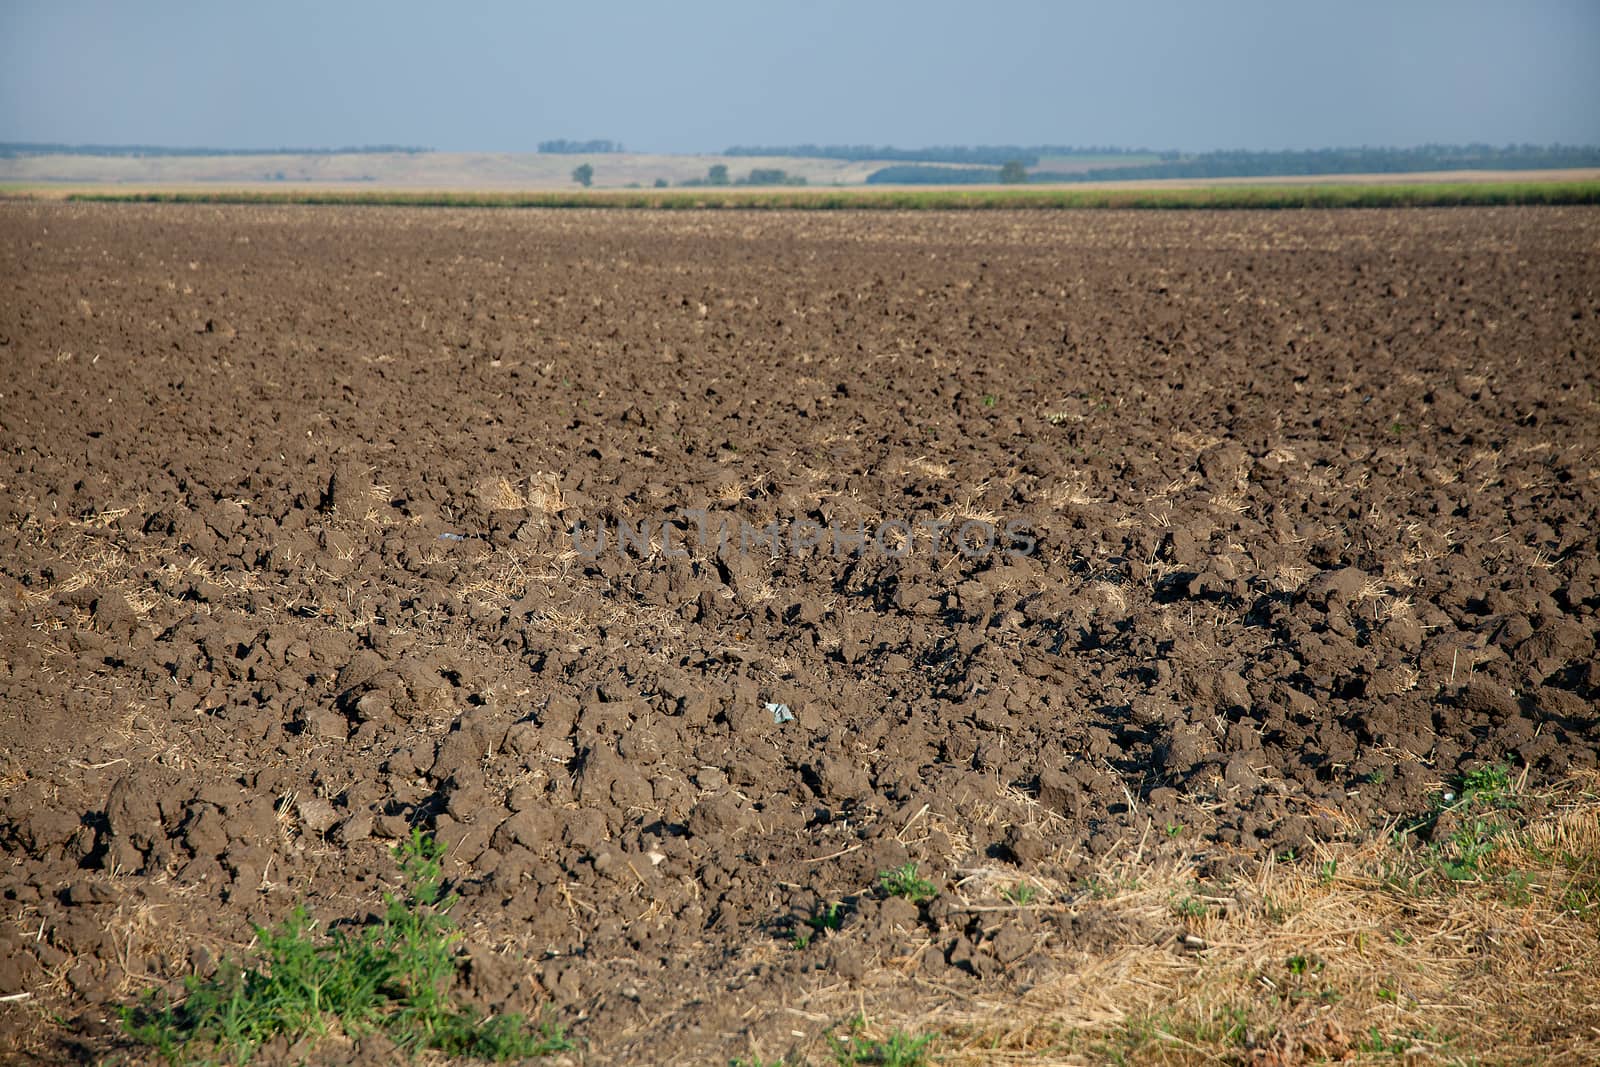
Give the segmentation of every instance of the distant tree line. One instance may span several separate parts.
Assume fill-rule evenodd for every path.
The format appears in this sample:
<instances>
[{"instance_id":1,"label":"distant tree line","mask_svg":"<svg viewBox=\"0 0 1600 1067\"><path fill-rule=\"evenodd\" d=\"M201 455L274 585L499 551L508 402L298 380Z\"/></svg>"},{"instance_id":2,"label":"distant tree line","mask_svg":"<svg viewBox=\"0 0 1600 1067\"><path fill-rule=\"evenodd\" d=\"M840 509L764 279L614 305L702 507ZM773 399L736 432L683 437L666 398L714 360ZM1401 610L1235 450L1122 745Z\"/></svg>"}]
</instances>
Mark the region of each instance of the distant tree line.
<instances>
[{"instance_id":1,"label":"distant tree line","mask_svg":"<svg viewBox=\"0 0 1600 1067\"><path fill-rule=\"evenodd\" d=\"M75 155L121 157L198 157L221 156L302 155L388 154L423 154L435 151L427 147L392 145L351 146L328 148L285 147L252 149L134 145L79 145L16 142L0 144L0 158L13 158L41 155Z\"/></svg>"},{"instance_id":2,"label":"distant tree line","mask_svg":"<svg viewBox=\"0 0 1600 1067\"><path fill-rule=\"evenodd\" d=\"M1014 160L1026 166L1036 166L1042 157L1092 155L1096 156L1149 155L1149 150L1111 147L1027 146L941 146L912 149L865 145L823 145L804 144L789 146L737 146L727 149L724 154L730 156L767 156L829 159L847 161L867 161L882 160L921 163L947 163L999 166Z\"/></svg>"},{"instance_id":3,"label":"distant tree line","mask_svg":"<svg viewBox=\"0 0 1600 1067\"><path fill-rule=\"evenodd\" d=\"M937 185L996 184L1000 183L1000 167L963 167L909 164L895 164L872 172L866 179L866 184L932 184Z\"/></svg>"},{"instance_id":4,"label":"distant tree line","mask_svg":"<svg viewBox=\"0 0 1600 1067\"><path fill-rule=\"evenodd\" d=\"M581 141L558 139L539 142L537 147L539 153L552 154L615 154L624 152L625 148L620 142L604 139Z\"/></svg>"},{"instance_id":5,"label":"distant tree line","mask_svg":"<svg viewBox=\"0 0 1600 1067\"><path fill-rule=\"evenodd\" d=\"M785 170L774 168L753 168L745 178L736 182L736 184L777 186L782 185L795 186L808 184L805 176L789 175Z\"/></svg>"},{"instance_id":6,"label":"distant tree line","mask_svg":"<svg viewBox=\"0 0 1600 1067\"><path fill-rule=\"evenodd\" d=\"M806 176L790 175L785 170L776 168L754 168L744 177L735 179L730 177L727 165L718 163L711 166L705 178L685 180L679 184L689 187L740 185L745 186L802 186L807 184Z\"/></svg>"},{"instance_id":7,"label":"distant tree line","mask_svg":"<svg viewBox=\"0 0 1600 1067\"><path fill-rule=\"evenodd\" d=\"M1456 170L1532 170L1600 167L1600 147L1552 146L1427 145L1415 148L1351 148L1274 152L1220 151L1186 156L1164 152L1160 163L1134 165L1105 165L1072 172L1034 171L1019 176L1014 168L960 167L898 163L875 171L866 178L868 184L990 184L1008 181L1069 182L1171 178L1215 178L1370 173L1430 172ZM1026 156L1007 161L1029 167Z\"/></svg>"},{"instance_id":8,"label":"distant tree line","mask_svg":"<svg viewBox=\"0 0 1600 1067\"><path fill-rule=\"evenodd\" d=\"M1411 148L1343 148L1276 152L1220 151L1170 158L1158 164L1098 167L1088 171L1064 173L1037 172L1030 177L1035 181L1090 181L1165 178L1211 178L1368 173L1388 173L1463 170L1528 170L1600 167L1600 147L1515 145L1500 147L1476 145L1428 145Z\"/></svg>"},{"instance_id":9,"label":"distant tree line","mask_svg":"<svg viewBox=\"0 0 1600 1067\"><path fill-rule=\"evenodd\" d=\"M1015 184L1034 180L1021 159L1011 159L999 168L979 167L961 167L911 164L899 164L879 169L868 176L866 184L897 184L910 185L923 184L946 185Z\"/></svg>"}]
</instances>

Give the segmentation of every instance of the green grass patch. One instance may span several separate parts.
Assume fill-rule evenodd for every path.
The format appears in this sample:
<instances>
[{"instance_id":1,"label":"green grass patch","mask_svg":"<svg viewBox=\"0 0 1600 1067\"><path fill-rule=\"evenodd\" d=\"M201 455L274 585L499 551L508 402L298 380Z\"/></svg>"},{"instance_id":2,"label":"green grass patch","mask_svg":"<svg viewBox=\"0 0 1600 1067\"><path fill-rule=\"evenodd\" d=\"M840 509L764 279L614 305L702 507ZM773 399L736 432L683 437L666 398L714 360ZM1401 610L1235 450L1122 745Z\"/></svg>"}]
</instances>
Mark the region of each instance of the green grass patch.
<instances>
[{"instance_id":1,"label":"green grass patch","mask_svg":"<svg viewBox=\"0 0 1600 1067\"><path fill-rule=\"evenodd\" d=\"M1242 1007L1222 1006L1205 1013L1187 1015L1171 1011L1158 1011L1135 1015L1126 1020L1107 1040L1096 1043L1092 1048L1111 1063L1119 1065L1142 1061L1164 1050L1197 1046L1245 1049L1251 1035L1252 1021L1249 1011Z\"/></svg>"},{"instance_id":2,"label":"green grass patch","mask_svg":"<svg viewBox=\"0 0 1600 1067\"><path fill-rule=\"evenodd\" d=\"M933 900L937 895L938 891L934 883L920 876L916 864L909 862L901 866L879 873L879 886L888 895L902 897L917 905Z\"/></svg>"},{"instance_id":3,"label":"green grass patch","mask_svg":"<svg viewBox=\"0 0 1600 1067\"><path fill-rule=\"evenodd\" d=\"M903 189L719 189L554 191L522 193L415 192L368 190L266 190L90 191L67 194L68 201L210 204L293 204L302 205L521 208L592 208L750 210L1228 209L1365 208L1523 205L1600 205L1600 181L1525 181L1521 182L1454 182L1215 185L1184 188L1104 189L1006 187Z\"/></svg>"},{"instance_id":4,"label":"green grass patch","mask_svg":"<svg viewBox=\"0 0 1600 1067\"><path fill-rule=\"evenodd\" d=\"M1390 889L1412 896L1471 887L1486 888L1513 907L1529 906L1547 892L1556 892L1562 910L1574 915L1600 918L1600 855L1590 849L1552 847L1531 838L1522 799L1511 770L1497 764L1469 772L1455 781L1454 787L1435 798L1433 809L1397 832L1394 842L1398 854L1386 863L1383 881Z\"/></svg>"},{"instance_id":5,"label":"green grass patch","mask_svg":"<svg viewBox=\"0 0 1600 1067\"><path fill-rule=\"evenodd\" d=\"M898 1029L883 1039L870 1039L859 1033L865 1023L858 1017L851 1022L848 1034L843 1037L830 1036L830 1046L836 1063L841 1067L854 1067L858 1065L872 1065L876 1067L926 1067L930 1062L933 1035L914 1035Z\"/></svg>"},{"instance_id":6,"label":"green grass patch","mask_svg":"<svg viewBox=\"0 0 1600 1067\"><path fill-rule=\"evenodd\" d=\"M442 846L417 831L394 851L406 880L403 894L385 894L386 911L379 921L354 931L334 930L322 933L303 905L276 929L256 928L259 961L249 968L230 961L209 978L192 977L185 982L185 997L172 1004L153 993L120 1013L126 1033L173 1064L223 1059L246 1063L261 1045L283 1034L293 1041L338 1033L353 1039L380 1032L409 1054L426 1048L450 1055L497 1061L541 1056L572 1048L558 1025L532 1025L518 1015L486 1016L450 1000L450 989L457 975L459 937L449 913L458 898L443 894Z\"/></svg>"},{"instance_id":7,"label":"green grass patch","mask_svg":"<svg viewBox=\"0 0 1600 1067\"><path fill-rule=\"evenodd\" d=\"M1519 804L1510 770L1497 764L1468 772L1457 781L1454 788L1438 796L1431 811L1398 832L1398 844L1414 838L1426 842L1421 870L1396 870L1390 884L1416 892L1435 882L1453 883L1483 881L1498 873L1495 855L1518 826L1517 811Z\"/></svg>"},{"instance_id":8,"label":"green grass patch","mask_svg":"<svg viewBox=\"0 0 1600 1067\"><path fill-rule=\"evenodd\" d=\"M1562 892L1561 902L1563 909L1575 915L1600 919L1600 853L1592 852L1586 853L1564 852L1558 856L1558 863L1564 869L1568 880Z\"/></svg>"}]
</instances>

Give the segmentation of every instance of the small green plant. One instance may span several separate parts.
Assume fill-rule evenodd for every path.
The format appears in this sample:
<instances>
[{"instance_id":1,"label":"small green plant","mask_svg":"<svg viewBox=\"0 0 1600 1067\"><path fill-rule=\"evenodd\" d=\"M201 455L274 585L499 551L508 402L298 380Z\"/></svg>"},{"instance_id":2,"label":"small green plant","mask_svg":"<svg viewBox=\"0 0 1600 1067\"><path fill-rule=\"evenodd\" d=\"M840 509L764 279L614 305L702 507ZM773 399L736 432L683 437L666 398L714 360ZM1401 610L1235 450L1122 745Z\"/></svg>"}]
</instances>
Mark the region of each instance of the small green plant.
<instances>
[{"instance_id":1,"label":"small green plant","mask_svg":"<svg viewBox=\"0 0 1600 1067\"><path fill-rule=\"evenodd\" d=\"M844 1037L829 1037L835 1062L842 1067L853 1067L857 1065L873 1065L877 1067L926 1067L930 1062L930 1047L934 1039L932 1035L912 1035L898 1029L882 1040L869 1039L861 1034L866 1022L859 1016L851 1020L849 1034Z\"/></svg>"},{"instance_id":2,"label":"small green plant","mask_svg":"<svg viewBox=\"0 0 1600 1067\"><path fill-rule=\"evenodd\" d=\"M1447 883L1483 881L1492 871L1494 855L1504 836L1515 829L1512 814L1520 806L1511 770L1502 765L1491 765L1468 772L1457 781L1456 788L1437 797L1431 811L1396 833L1395 844L1402 847L1415 835L1429 840L1423 855L1426 866L1420 873L1391 872L1387 880L1396 887L1415 893L1441 878Z\"/></svg>"},{"instance_id":3,"label":"small green plant","mask_svg":"<svg viewBox=\"0 0 1600 1067\"><path fill-rule=\"evenodd\" d=\"M993 394L985 394L982 399L982 402L985 407L994 407L997 402L997 397Z\"/></svg>"},{"instance_id":4,"label":"small green plant","mask_svg":"<svg viewBox=\"0 0 1600 1067\"><path fill-rule=\"evenodd\" d=\"M1124 1064L1143 1061L1139 1054L1153 1046L1167 1045L1175 1041L1196 1045L1221 1044L1241 1048L1247 1044L1252 1027L1248 1010L1241 1007L1223 1006L1203 1015L1178 1015L1168 1012L1141 1014L1126 1019L1107 1041L1093 1046L1113 1064Z\"/></svg>"},{"instance_id":5,"label":"small green plant","mask_svg":"<svg viewBox=\"0 0 1600 1067\"><path fill-rule=\"evenodd\" d=\"M1504 828L1498 822L1474 817L1449 836L1438 857L1439 870L1451 881L1469 881L1478 879L1497 846L1497 839Z\"/></svg>"},{"instance_id":6,"label":"small green plant","mask_svg":"<svg viewBox=\"0 0 1600 1067\"><path fill-rule=\"evenodd\" d=\"M938 893L937 887L930 881L919 876L917 864L909 862L903 865L880 873L878 879L880 888L888 895L902 897L916 904L922 904L932 900Z\"/></svg>"},{"instance_id":7,"label":"small green plant","mask_svg":"<svg viewBox=\"0 0 1600 1067\"><path fill-rule=\"evenodd\" d=\"M277 929L256 928L261 962L250 969L228 961L209 980L192 977L185 982L186 996L177 1004L165 1003L153 993L120 1012L125 1031L173 1065L220 1056L247 1062L260 1045L279 1035L321 1037L336 1029L351 1038L380 1031L408 1052L431 1048L449 1055L494 1060L525 1059L571 1048L559 1027L548 1023L533 1028L521 1016L486 1017L449 999L449 988L456 974L458 934L448 913L458 898L443 895L442 845L418 831L394 850L407 884L404 894L386 894L383 918L357 931L334 930L322 936L306 908L297 906Z\"/></svg>"},{"instance_id":8,"label":"small green plant","mask_svg":"<svg viewBox=\"0 0 1600 1067\"><path fill-rule=\"evenodd\" d=\"M795 948L802 949L807 948L815 937L827 931L835 931L841 928L845 914L845 905L841 902L833 902L802 921L807 930L795 933L793 943Z\"/></svg>"},{"instance_id":9,"label":"small green plant","mask_svg":"<svg viewBox=\"0 0 1600 1067\"><path fill-rule=\"evenodd\" d=\"M1299 976L1320 973L1324 965L1318 957L1301 954L1297 954L1287 958L1285 966L1289 974Z\"/></svg>"},{"instance_id":10,"label":"small green plant","mask_svg":"<svg viewBox=\"0 0 1600 1067\"><path fill-rule=\"evenodd\" d=\"M1027 906L1038 897L1039 891L1037 887L1025 882L1018 882L1004 891L1005 898L1015 904L1022 906Z\"/></svg>"},{"instance_id":11,"label":"small green plant","mask_svg":"<svg viewBox=\"0 0 1600 1067\"><path fill-rule=\"evenodd\" d=\"M1167 837L1172 838L1178 837L1183 833L1184 827L1178 823L1168 823L1165 828L1165 833Z\"/></svg>"},{"instance_id":12,"label":"small green plant","mask_svg":"<svg viewBox=\"0 0 1600 1067\"><path fill-rule=\"evenodd\" d=\"M1560 900L1561 907L1571 914L1581 916L1600 916L1600 854L1590 853L1561 852L1558 860L1568 879Z\"/></svg>"},{"instance_id":13,"label":"small green plant","mask_svg":"<svg viewBox=\"0 0 1600 1067\"><path fill-rule=\"evenodd\" d=\"M1461 778L1459 805L1481 804L1494 808L1513 807L1515 787L1510 770L1503 765L1498 764L1469 771Z\"/></svg>"},{"instance_id":14,"label":"small green plant","mask_svg":"<svg viewBox=\"0 0 1600 1067\"><path fill-rule=\"evenodd\" d=\"M1414 1042L1402 1036L1385 1036L1377 1026L1372 1026L1359 1043L1358 1050L1366 1054L1392 1056L1403 1056L1414 1047Z\"/></svg>"},{"instance_id":15,"label":"small green plant","mask_svg":"<svg viewBox=\"0 0 1600 1067\"><path fill-rule=\"evenodd\" d=\"M1192 897L1187 896L1175 901L1173 906L1176 914L1185 918L1202 918L1206 916L1207 912L1206 904Z\"/></svg>"},{"instance_id":16,"label":"small green plant","mask_svg":"<svg viewBox=\"0 0 1600 1067\"><path fill-rule=\"evenodd\" d=\"M1084 881L1083 885L1090 899L1098 901L1108 899L1114 895L1116 887L1097 877L1092 876Z\"/></svg>"},{"instance_id":17,"label":"small green plant","mask_svg":"<svg viewBox=\"0 0 1600 1067\"><path fill-rule=\"evenodd\" d=\"M1263 894L1260 905L1262 913L1270 923L1281 925L1289 920L1296 910L1271 894Z\"/></svg>"}]
</instances>

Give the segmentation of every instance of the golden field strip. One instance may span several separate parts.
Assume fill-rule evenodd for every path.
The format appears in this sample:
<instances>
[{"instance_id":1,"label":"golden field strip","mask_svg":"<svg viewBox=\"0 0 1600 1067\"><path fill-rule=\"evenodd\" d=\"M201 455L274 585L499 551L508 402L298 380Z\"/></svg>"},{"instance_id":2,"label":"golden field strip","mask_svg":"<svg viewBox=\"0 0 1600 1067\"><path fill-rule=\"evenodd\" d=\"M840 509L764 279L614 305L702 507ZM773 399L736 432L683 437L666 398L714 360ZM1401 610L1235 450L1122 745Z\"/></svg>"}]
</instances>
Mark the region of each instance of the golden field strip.
<instances>
[{"instance_id":1,"label":"golden field strip","mask_svg":"<svg viewBox=\"0 0 1600 1067\"><path fill-rule=\"evenodd\" d=\"M69 201L210 204L273 204L434 207L815 210L1152 209L1251 209L1362 208L1600 204L1600 180L1567 181L1349 182L1118 187L956 187L758 188L740 187L634 190L495 192L387 190L218 188L121 189L24 186L0 187L0 196L25 199L64 199Z\"/></svg>"}]
</instances>

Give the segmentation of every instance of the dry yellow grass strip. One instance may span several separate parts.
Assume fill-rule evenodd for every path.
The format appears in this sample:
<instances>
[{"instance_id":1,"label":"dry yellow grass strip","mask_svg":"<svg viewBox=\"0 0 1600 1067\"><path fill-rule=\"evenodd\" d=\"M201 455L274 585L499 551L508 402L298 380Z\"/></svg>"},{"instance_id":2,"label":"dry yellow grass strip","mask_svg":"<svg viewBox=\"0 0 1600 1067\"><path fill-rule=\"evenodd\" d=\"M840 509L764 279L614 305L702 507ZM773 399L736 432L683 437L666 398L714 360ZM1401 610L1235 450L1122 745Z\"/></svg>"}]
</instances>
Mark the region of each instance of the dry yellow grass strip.
<instances>
[{"instance_id":1,"label":"dry yellow grass strip","mask_svg":"<svg viewBox=\"0 0 1600 1067\"><path fill-rule=\"evenodd\" d=\"M1062 891L1052 903L1101 927L1150 932L1100 952L1052 946L1049 969L1033 984L976 996L904 978L888 967L847 999L823 993L805 1005L841 1018L864 1013L870 1034L935 1034L938 1064L1054 1064L1567 1063L1600 1063L1600 777L1589 777L1542 797L1514 797L1444 812L1429 843L1406 835L1356 845L1326 845L1309 862L1263 864L1248 878L1199 887L1182 861L1123 860L1107 866L1092 891Z\"/></svg>"}]
</instances>

